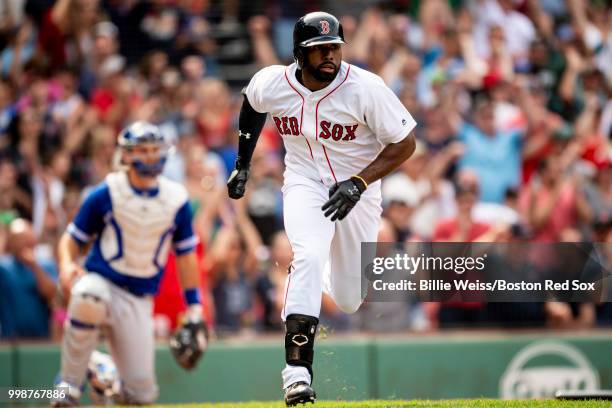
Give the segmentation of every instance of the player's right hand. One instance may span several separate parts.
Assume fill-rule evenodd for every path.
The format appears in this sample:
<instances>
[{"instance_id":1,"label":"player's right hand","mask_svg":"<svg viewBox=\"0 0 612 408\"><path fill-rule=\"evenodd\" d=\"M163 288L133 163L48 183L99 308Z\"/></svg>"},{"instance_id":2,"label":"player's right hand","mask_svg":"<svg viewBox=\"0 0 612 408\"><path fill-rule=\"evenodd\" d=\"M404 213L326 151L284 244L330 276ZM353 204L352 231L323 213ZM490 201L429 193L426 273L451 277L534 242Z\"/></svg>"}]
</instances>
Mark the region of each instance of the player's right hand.
<instances>
[{"instance_id":1,"label":"player's right hand","mask_svg":"<svg viewBox=\"0 0 612 408\"><path fill-rule=\"evenodd\" d=\"M239 169L237 168L232 171L227 183L229 197L233 199L239 199L243 197L245 192L246 186L247 181L249 176L249 169Z\"/></svg>"}]
</instances>

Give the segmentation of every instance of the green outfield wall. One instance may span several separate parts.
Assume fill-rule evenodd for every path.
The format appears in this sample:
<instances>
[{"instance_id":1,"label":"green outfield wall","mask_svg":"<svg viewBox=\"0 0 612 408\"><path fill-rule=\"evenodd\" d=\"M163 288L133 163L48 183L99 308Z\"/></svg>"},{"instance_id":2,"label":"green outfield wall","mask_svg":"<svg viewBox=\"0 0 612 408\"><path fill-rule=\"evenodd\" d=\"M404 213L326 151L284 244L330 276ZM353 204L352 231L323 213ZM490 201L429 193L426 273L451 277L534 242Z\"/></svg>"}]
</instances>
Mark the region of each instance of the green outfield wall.
<instances>
[{"instance_id":1,"label":"green outfield wall","mask_svg":"<svg viewBox=\"0 0 612 408\"><path fill-rule=\"evenodd\" d=\"M14 381L13 375L14 369L13 359L14 355L13 352L14 348L7 345L0 345L0 386L9 386L13 385Z\"/></svg>"},{"instance_id":2,"label":"green outfield wall","mask_svg":"<svg viewBox=\"0 0 612 408\"><path fill-rule=\"evenodd\" d=\"M484 397L500 398L542 397L551 395L558 389L612 388L612 332L587 335L516 335L500 334L428 336L413 338L343 338L333 336L317 341L314 382L319 398L351 400L380 398L425 399ZM160 390L160 403L178 402L270 400L280 399L280 371L284 363L283 350L279 342L245 340L241 342L217 342L213 344L196 370L187 373L177 366L164 345L157 346L156 367ZM57 345L1 345L0 350L0 386L43 387L51 384L59 367L59 350Z\"/></svg>"}]
</instances>

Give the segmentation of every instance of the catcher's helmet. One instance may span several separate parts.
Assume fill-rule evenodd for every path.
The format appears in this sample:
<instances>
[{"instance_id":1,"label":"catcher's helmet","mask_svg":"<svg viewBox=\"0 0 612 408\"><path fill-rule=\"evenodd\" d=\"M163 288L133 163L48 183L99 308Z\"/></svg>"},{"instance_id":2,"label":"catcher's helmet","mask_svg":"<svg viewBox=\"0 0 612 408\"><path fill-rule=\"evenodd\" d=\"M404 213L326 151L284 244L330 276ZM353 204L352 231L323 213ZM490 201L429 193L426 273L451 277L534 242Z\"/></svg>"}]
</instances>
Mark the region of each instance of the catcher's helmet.
<instances>
[{"instance_id":1,"label":"catcher's helmet","mask_svg":"<svg viewBox=\"0 0 612 408\"><path fill-rule=\"evenodd\" d=\"M294 58L299 68L301 68L304 60L304 48L327 43L341 44L345 43L344 39L342 26L336 17L328 13L322 12L313 12L305 15L296 22L293 33L293 42L294 48L293 50Z\"/></svg>"},{"instance_id":2,"label":"catcher's helmet","mask_svg":"<svg viewBox=\"0 0 612 408\"><path fill-rule=\"evenodd\" d=\"M141 144L150 143L155 144L160 146L159 155L158 159L153 163L146 163L137 157L133 157L129 164L134 167L138 174L142 176L153 177L158 175L162 172L168 156L172 151L172 146L161 133L158 127L150 123L143 121L137 121L123 129L119 135L117 141L119 148L129 155L134 147Z\"/></svg>"}]
</instances>

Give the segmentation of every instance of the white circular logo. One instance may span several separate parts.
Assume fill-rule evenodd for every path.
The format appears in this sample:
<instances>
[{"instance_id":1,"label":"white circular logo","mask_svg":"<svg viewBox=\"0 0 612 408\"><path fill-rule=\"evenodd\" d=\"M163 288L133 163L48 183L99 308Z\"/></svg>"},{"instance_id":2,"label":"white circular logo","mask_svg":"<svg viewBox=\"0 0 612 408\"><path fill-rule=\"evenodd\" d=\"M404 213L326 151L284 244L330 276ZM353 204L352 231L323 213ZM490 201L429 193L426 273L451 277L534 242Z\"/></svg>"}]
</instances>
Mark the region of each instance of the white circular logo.
<instances>
[{"instance_id":1,"label":"white circular logo","mask_svg":"<svg viewBox=\"0 0 612 408\"><path fill-rule=\"evenodd\" d=\"M594 390L599 388L600 384L599 375L582 352L570 344L558 341L541 341L529 345L517 353L510 363L500 380L500 396L505 399L524 398L540 398L553 396L557 390ZM540 356L554 356L561 357L566 363L562 365L543 365L526 367L529 362Z\"/></svg>"}]
</instances>

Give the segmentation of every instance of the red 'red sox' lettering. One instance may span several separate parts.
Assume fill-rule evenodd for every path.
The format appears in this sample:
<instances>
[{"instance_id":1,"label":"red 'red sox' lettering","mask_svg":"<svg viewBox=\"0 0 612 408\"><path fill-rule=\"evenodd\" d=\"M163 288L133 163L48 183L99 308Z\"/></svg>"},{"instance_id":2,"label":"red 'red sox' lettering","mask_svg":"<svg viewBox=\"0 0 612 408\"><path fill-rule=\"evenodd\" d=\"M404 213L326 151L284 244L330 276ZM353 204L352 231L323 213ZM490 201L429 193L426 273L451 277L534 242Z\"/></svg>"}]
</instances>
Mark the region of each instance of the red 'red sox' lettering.
<instances>
[{"instance_id":1,"label":"red 'red sox' lettering","mask_svg":"<svg viewBox=\"0 0 612 408\"><path fill-rule=\"evenodd\" d=\"M335 141L348 141L356 139L356 130L359 124L349 125L333 124L328 121L321 121L319 124L321 130L319 134L319 138L324 139L331 139ZM299 136L300 132L299 123L297 117L290 117L285 116L281 117L273 117L278 132L282 135L288 135Z\"/></svg>"},{"instance_id":2,"label":"red 'red sox' lettering","mask_svg":"<svg viewBox=\"0 0 612 408\"><path fill-rule=\"evenodd\" d=\"M320 138L324 139L328 139L331 135L329 128L331 124L330 122L326 121L321 121L320 125L321 129L322 129L320 134L319 135Z\"/></svg>"},{"instance_id":3,"label":"red 'red sox' lettering","mask_svg":"<svg viewBox=\"0 0 612 408\"><path fill-rule=\"evenodd\" d=\"M328 121L321 121L320 124L321 131L318 137L324 139L328 139L331 137L335 141L340 141L338 140L347 141L353 140L357 137L355 133L358 126L357 124L353 125L347 125L333 124Z\"/></svg>"},{"instance_id":4,"label":"red 'red sox' lettering","mask_svg":"<svg viewBox=\"0 0 612 408\"><path fill-rule=\"evenodd\" d=\"M299 127L297 119L298 118L292 117L289 118L289 123L291 130L292 134L297 136L298 134L299 136Z\"/></svg>"},{"instance_id":5,"label":"red 'red sox' lettering","mask_svg":"<svg viewBox=\"0 0 612 408\"><path fill-rule=\"evenodd\" d=\"M289 129L288 124L289 118L287 117L282 117L282 127L283 131L282 134L287 135L291 134Z\"/></svg>"},{"instance_id":6,"label":"red 'red sox' lettering","mask_svg":"<svg viewBox=\"0 0 612 408\"><path fill-rule=\"evenodd\" d=\"M355 132L357 128L358 125L356 123L355 125L349 126L350 125L345 125L344 128L346 130L346 134L342 140L346 141L353 140L356 138Z\"/></svg>"},{"instance_id":7,"label":"red 'red sox' lettering","mask_svg":"<svg viewBox=\"0 0 612 408\"><path fill-rule=\"evenodd\" d=\"M279 134L284 135L290 135L297 136L300 134L299 123L296 117L273 117L276 126Z\"/></svg>"}]
</instances>

